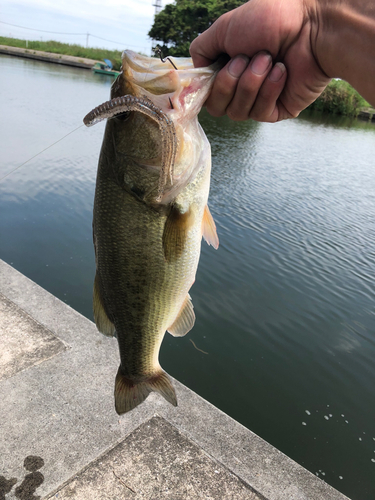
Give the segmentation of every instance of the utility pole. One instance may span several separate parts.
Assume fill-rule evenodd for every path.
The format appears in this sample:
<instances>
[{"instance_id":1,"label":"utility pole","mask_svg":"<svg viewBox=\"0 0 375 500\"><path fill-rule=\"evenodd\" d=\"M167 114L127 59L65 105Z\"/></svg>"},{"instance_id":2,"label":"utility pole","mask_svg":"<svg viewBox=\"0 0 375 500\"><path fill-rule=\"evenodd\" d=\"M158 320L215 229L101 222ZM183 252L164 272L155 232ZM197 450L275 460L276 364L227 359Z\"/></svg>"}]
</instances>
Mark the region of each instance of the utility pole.
<instances>
[{"instance_id":1,"label":"utility pole","mask_svg":"<svg viewBox=\"0 0 375 500\"><path fill-rule=\"evenodd\" d=\"M87 33L86 38L86 48L88 48L89 40L89 33Z\"/></svg>"},{"instance_id":2,"label":"utility pole","mask_svg":"<svg viewBox=\"0 0 375 500\"><path fill-rule=\"evenodd\" d=\"M154 3L152 4L155 8L154 18L154 22L155 20L156 15L160 13L162 9L162 1L160 0L154 0ZM156 47L152 46L151 51L151 56L155 56L155 48Z\"/></svg>"},{"instance_id":3,"label":"utility pole","mask_svg":"<svg viewBox=\"0 0 375 500\"><path fill-rule=\"evenodd\" d=\"M160 13L160 12L162 9L162 4L161 0L155 0L155 3L151 4L155 7L155 12L154 16L155 16Z\"/></svg>"}]
</instances>

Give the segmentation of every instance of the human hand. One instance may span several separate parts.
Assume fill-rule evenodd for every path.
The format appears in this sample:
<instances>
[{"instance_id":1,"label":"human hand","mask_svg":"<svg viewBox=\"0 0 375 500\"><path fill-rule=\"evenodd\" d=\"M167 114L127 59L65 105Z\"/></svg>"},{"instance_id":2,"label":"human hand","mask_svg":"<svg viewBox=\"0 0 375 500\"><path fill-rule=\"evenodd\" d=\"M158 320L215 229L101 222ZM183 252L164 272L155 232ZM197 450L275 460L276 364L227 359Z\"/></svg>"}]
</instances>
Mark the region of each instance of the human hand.
<instances>
[{"instance_id":1,"label":"human hand","mask_svg":"<svg viewBox=\"0 0 375 500\"><path fill-rule=\"evenodd\" d=\"M192 42L190 51L195 67L201 67L210 64L223 52L232 58L218 74L209 97L206 102L207 110L214 116L228 115L232 120L244 120L251 118L258 121L273 122L296 116L320 95L330 80L320 67L316 59L312 42L316 34L316 22L313 3L308 7L304 0L251 0L242 6L221 16L211 27Z\"/></svg>"}]
</instances>

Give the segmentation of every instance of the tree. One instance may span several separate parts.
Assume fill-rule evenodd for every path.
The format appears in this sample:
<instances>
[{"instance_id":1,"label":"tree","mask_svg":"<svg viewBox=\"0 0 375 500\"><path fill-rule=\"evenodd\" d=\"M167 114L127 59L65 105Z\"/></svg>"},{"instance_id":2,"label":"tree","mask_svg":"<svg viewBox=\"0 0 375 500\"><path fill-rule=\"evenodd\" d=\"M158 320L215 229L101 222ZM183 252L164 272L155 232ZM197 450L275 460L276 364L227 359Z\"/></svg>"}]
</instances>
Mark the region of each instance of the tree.
<instances>
[{"instance_id":1,"label":"tree","mask_svg":"<svg viewBox=\"0 0 375 500\"><path fill-rule=\"evenodd\" d=\"M189 47L194 38L211 26L222 14L243 4L245 0L175 0L175 2L166 6L160 13L156 15L154 23L148 35L152 39L158 42L164 56L168 55L177 56L189 56Z\"/></svg>"}]
</instances>

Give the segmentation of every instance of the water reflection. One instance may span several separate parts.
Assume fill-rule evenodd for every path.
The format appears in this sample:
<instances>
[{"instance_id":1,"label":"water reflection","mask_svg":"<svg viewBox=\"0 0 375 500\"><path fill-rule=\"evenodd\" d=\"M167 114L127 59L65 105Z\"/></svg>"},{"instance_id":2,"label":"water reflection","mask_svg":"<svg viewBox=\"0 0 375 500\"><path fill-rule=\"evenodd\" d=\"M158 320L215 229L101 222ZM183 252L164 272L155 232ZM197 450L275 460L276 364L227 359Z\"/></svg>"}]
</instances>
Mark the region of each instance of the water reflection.
<instances>
[{"instance_id":1,"label":"water reflection","mask_svg":"<svg viewBox=\"0 0 375 500\"><path fill-rule=\"evenodd\" d=\"M312 125L325 126L334 128L345 129L358 129L364 131L370 131L370 133L373 133L375 127L375 123L367 120L362 119L358 119L354 117L349 117L337 115L324 114L320 112L313 110L304 110L300 115L298 119L299 120L307 122Z\"/></svg>"}]
</instances>

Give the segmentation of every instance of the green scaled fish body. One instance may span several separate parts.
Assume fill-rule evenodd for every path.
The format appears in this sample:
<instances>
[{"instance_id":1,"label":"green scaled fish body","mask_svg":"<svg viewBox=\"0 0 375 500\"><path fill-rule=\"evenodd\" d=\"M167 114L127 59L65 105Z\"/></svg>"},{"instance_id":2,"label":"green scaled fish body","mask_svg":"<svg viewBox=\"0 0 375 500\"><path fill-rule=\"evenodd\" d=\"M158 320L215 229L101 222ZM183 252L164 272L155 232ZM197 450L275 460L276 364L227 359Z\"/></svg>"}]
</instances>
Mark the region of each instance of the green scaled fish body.
<instances>
[{"instance_id":1,"label":"green scaled fish body","mask_svg":"<svg viewBox=\"0 0 375 500\"><path fill-rule=\"evenodd\" d=\"M202 236L217 249L218 243L215 226L207 206L211 164L210 145L197 120L197 115L206 98L215 75L216 67L194 69L190 59L172 58L177 70L167 63L126 51L123 56L123 72L113 84L110 101L92 111L84 120L89 125L108 117L99 163L94 206L93 229L97 271L94 286L94 316L97 327L103 334L117 337L121 363L115 380L115 407L119 414L129 411L143 401L152 390L158 392L173 405L177 405L175 392L168 376L161 368L158 360L160 347L166 330L175 336L183 336L194 326L195 316L188 291L194 282L199 259Z\"/></svg>"}]
</instances>

